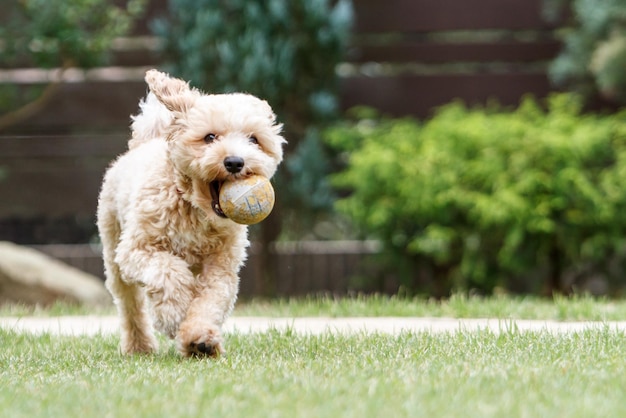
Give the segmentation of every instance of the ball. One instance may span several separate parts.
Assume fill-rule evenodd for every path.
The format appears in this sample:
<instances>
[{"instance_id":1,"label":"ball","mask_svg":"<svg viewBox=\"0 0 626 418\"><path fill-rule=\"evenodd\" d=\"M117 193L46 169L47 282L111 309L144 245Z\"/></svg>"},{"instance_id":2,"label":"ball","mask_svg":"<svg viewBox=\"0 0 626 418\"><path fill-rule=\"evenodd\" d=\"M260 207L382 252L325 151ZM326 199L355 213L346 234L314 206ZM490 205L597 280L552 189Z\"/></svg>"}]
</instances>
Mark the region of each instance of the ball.
<instances>
[{"instance_id":1,"label":"ball","mask_svg":"<svg viewBox=\"0 0 626 418\"><path fill-rule=\"evenodd\" d=\"M248 225L256 224L266 218L273 209L275 198L274 190L269 180L262 176L254 175L246 178L229 181L225 181L220 188L219 199L219 203L222 210L227 217L236 223Z\"/></svg>"}]
</instances>

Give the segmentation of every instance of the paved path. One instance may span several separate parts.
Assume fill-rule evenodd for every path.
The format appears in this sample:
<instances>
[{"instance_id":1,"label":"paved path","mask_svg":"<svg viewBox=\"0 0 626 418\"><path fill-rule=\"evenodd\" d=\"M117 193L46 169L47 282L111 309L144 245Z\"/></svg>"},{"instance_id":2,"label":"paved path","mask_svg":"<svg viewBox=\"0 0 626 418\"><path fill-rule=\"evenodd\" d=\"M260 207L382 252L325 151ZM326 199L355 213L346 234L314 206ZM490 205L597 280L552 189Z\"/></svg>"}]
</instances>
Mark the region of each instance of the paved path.
<instances>
[{"instance_id":1,"label":"paved path","mask_svg":"<svg viewBox=\"0 0 626 418\"><path fill-rule=\"evenodd\" d=\"M325 332L369 332L398 333L403 331L418 332L455 332L461 330L474 330L487 329L498 332L514 329L522 331L534 331L547 330L553 332L576 332L588 329L609 328L626 332L626 321L604 322L564 322L545 320L460 319L446 318L379 317L371 318L354 317L346 318L325 318L321 317L293 318L236 317L229 318L224 327L225 333L247 333L262 332L272 329L291 329L299 333L318 334ZM115 316L65 316L48 318L34 317L10 317L0 318L0 328L39 333L46 332L65 335L87 335L116 333L119 329L119 320Z\"/></svg>"}]
</instances>

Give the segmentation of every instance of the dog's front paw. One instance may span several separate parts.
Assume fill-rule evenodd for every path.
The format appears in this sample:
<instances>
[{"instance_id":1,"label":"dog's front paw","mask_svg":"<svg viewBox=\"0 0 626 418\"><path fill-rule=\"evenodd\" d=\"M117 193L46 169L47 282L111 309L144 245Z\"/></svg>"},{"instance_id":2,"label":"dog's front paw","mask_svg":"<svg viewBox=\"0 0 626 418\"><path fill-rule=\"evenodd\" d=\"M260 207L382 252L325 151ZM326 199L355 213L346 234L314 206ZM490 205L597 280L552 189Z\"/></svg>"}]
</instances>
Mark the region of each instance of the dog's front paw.
<instances>
[{"instance_id":1,"label":"dog's front paw","mask_svg":"<svg viewBox=\"0 0 626 418\"><path fill-rule=\"evenodd\" d=\"M185 318L192 299L192 292L188 289L182 286L174 289L167 289L167 291L162 287L146 286L146 293L151 303L154 328L171 338L175 338L178 328Z\"/></svg>"},{"instance_id":2,"label":"dog's front paw","mask_svg":"<svg viewBox=\"0 0 626 418\"><path fill-rule=\"evenodd\" d=\"M182 326L176 338L179 352L186 357L212 357L217 358L225 353L222 343L222 337L218 328L214 327L207 327L196 329L189 329L185 326Z\"/></svg>"}]
</instances>

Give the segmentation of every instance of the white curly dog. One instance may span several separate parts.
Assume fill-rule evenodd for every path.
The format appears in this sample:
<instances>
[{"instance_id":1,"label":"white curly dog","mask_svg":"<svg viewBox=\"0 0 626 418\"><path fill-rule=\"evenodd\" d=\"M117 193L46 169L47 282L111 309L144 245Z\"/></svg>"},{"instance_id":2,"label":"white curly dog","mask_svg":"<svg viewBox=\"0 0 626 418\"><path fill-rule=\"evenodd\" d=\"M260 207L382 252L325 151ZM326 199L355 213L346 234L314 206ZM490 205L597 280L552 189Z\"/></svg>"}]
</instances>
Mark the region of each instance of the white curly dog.
<instances>
[{"instance_id":1,"label":"white curly dog","mask_svg":"<svg viewBox=\"0 0 626 418\"><path fill-rule=\"evenodd\" d=\"M113 296L121 318L121 348L123 353L152 353L158 348L154 327L176 341L179 352L185 356L218 356L224 352L221 326L234 307L239 287L239 271L245 261L248 244L247 227L226 219L218 203L219 188L224 180L257 174L271 179L282 159L284 140L272 109L267 103L253 96L241 93L209 95L189 87L188 83L151 69L145 78L150 90L145 100L140 103L140 114L133 117L132 134L128 151L114 162L105 175L98 203L97 221L102 243L107 287Z\"/></svg>"}]
</instances>

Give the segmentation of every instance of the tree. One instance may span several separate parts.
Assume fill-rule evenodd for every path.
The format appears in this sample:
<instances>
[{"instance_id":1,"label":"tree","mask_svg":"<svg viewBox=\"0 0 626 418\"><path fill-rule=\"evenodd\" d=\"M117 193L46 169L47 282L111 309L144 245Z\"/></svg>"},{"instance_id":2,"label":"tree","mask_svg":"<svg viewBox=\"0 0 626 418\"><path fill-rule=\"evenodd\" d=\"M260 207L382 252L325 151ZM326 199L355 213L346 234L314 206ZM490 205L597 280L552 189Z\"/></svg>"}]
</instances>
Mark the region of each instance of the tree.
<instances>
[{"instance_id":1,"label":"tree","mask_svg":"<svg viewBox=\"0 0 626 418\"><path fill-rule=\"evenodd\" d=\"M164 53L172 73L209 92L246 91L267 100L285 126L285 135L288 141L285 164L276 177L277 201L273 213L261 224L260 239L262 243L263 279L257 286L261 293L272 294L274 286L273 262L269 244L277 239L285 219L300 220L322 208L330 208L329 196L320 200L311 197L322 197L330 188L324 188L325 155L318 134L320 126L336 118L338 111L336 65L340 62L346 47L352 19L351 3L347 0L234 0L227 2L216 0L171 0L167 18L155 22L155 32L164 39Z\"/></svg>"},{"instance_id":2,"label":"tree","mask_svg":"<svg viewBox=\"0 0 626 418\"><path fill-rule=\"evenodd\" d=\"M0 39L2 43L0 50L0 58L7 66L31 66L50 69L59 69L55 79L37 95L22 98L17 90L4 88L5 102L11 104L11 110L0 117L0 131L29 117L43 107L57 90L64 71L71 67L89 68L100 64L106 60L114 39L127 33L131 29L132 21L141 14L146 0L129 0L124 7L115 6L104 0L14 0L7 7L0 26Z\"/></svg>"}]
</instances>

